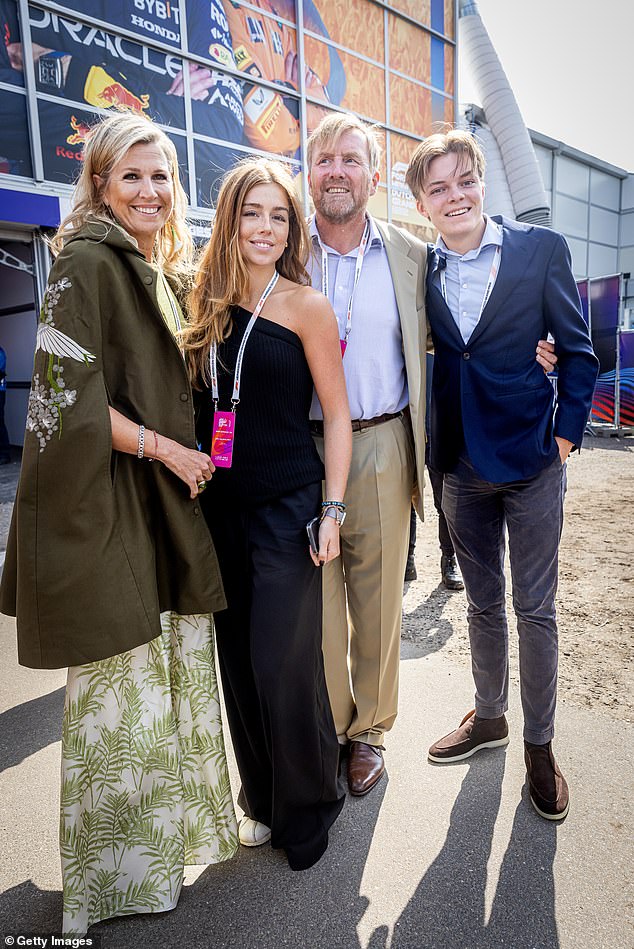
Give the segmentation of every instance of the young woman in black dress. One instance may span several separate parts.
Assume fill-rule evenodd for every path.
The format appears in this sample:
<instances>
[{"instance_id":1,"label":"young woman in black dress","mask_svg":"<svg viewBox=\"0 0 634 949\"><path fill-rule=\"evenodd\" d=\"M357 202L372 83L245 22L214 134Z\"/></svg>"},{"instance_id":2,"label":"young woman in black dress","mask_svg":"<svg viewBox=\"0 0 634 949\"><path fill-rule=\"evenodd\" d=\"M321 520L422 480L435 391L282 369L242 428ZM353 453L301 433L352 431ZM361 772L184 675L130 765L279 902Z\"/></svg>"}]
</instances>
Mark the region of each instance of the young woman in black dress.
<instances>
[{"instance_id":1,"label":"young woman in black dress","mask_svg":"<svg viewBox=\"0 0 634 949\"><path fill-rule=\"evenodd\" d=\"M197 431L202 448L213 456L216 470L201 500L219 559L228 607L215 615L220 665L231 733L242 782L239 802L245 813L239 829L242 844L254 846L267 841L285 850L291 869L307 869L319 859L328 845L328 831L344 804L338 777L338 744L328 701L321 649L321 572L315 568L339 555L339 527L346 509L343 502L351 451L351 427L336 320L328 300L309 286L305 265L309 250L308 233L290 175L279 161L249 158L228 172L219 194L213 234L203 256L191 300L191 322L184 338L197 402ZM324 411L325 465L321 464L308 427L313 385ZM310 552L305 524L320 513L318 551Z\"/></svg>"}]
</instances>

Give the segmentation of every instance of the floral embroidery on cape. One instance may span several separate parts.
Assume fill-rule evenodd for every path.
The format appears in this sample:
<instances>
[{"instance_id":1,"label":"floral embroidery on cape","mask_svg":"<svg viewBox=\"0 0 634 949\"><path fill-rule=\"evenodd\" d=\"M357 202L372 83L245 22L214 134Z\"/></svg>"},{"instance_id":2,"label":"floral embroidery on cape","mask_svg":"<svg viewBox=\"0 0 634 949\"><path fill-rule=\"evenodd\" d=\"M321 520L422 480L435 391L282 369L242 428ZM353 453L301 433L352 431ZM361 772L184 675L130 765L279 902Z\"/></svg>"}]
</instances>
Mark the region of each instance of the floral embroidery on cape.
<instances>
[{"instance_id":1,"label":"floral embroidery on cape","mask_svg":"<svg viewBox=\"0 0 634 949\"><path fill-rule=\"evenodd\" d=\"M96 357L54 326L53 311L59 300L62 292L72 286L71 281L65 277L54 283L47 286L36 337L36 351L41 350L49 354L45 376L41 382L39 373L34 373L28 404L26 427L38 439L41 453L55 431L61 439L63 410L76 402L77 390L67 389L63 374L62 358L70 358L89 365Z\"/></svg>"}]
</instances>

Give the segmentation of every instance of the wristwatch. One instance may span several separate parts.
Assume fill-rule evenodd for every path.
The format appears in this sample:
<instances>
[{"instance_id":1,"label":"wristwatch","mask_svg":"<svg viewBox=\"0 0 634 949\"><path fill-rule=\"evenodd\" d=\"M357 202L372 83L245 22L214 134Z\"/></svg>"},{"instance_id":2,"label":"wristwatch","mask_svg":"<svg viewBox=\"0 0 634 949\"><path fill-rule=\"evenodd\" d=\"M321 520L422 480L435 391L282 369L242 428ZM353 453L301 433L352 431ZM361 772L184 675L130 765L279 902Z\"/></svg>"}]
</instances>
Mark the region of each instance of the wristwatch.
<instances>
[{"instance_id":1,"label":"wristwatch","mask_svg":"<svg viewBox=\"0 0 634 949\"><path fill-rule=\"evenodd\" d=\"M325 508L323 512L322 517L329 517L334 519L338 527L342 526L345 520L346 516L346 512L334 506Z\"/></svg>"}]
</instances>

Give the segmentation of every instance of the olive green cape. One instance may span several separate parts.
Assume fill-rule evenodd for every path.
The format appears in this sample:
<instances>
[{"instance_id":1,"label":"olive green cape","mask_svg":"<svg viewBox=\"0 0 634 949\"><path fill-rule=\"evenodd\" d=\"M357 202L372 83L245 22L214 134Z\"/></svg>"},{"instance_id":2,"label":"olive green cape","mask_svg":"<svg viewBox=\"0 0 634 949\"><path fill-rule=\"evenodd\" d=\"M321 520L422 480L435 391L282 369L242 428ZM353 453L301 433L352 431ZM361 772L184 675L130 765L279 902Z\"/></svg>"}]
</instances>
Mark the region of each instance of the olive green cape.
<instances>
[{"instance_id":1,"label":"olive green cape","mask_svg":"<svg viewBox=\"0 0 634 949\"><path fill-rule=\"evenodd\" d=\"M17 617L19 662L29 667L52 668L81 664L118 654L159 636L161 611L170 610L183 614L202 613L224 608L225 602L214 548L198 503L190 500L187 486L161 464L112 450L109 405L130 419L194 449L195 439L191 392L182 355L159 310L156 293L157 273L119 227L93 220L65 245L51 271L39 324L22 465L0 591L0 611Z\"/></svg>"}]
</instances>

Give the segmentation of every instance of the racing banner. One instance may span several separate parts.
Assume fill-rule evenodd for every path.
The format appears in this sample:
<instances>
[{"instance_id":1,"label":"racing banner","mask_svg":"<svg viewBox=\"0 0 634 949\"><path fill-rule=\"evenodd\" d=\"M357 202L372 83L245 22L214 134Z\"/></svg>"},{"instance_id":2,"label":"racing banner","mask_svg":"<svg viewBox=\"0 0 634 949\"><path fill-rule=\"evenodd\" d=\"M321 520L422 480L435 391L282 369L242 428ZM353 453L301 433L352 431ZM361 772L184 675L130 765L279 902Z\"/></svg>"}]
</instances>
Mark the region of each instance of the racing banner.
<instances>
[{"instance_id":1,"label":"racing banner","mask_svg":"<svg viewBox=\"0 0 634 949\"><path fill-rule=\"evenodd\" d=\"M620 289L620 275L589 279L590 328L593 347L599 361L599 375L596 383L591 414L591 421L617 425L618 421L615 414L616 404L617 364L617 341L619 321Z\"/></svg>"},{"instance_id":2,"label":"racing banner","mask_svg":"<svg viewBox=\"0 0 634 949\"><path fill-rule=\"evenodd\" d=\"M619 337L619 425L630 427L634 426L634 330L620 332Z\"/></svg>"},{"instance_id":3,"label":"racing banner","mask_svg":"<svg viewBox=\"0 0 634 949\"><path fill-rule=\"evenodd\" d=\"M299 92L302 78L306 92L305 115L309 134L330 107L341 107L384 126L389 118L391 130L384 133L387 154L394 152L392 167L381 167L381 200L386 210L389 186L393 218L410 224L414 206L403 182L403 171L420 136L429 133L435 119L454 119L454 0L393 0L392 6L406 17L370 0L303 0L304 63L299 65L296 0L63 0L64 14L45 3L28 7L28 22L19 24L16 0L0 0L0 122L4 133L0 142L0 173L32 178L33 172L27 115L22 30L30 32L35 88L27 91L36 97L44 178L71 185L79 172L83 142L89 128L106 109L127 109L152 118L168 130L177 147L185 186L196 181L195 200L200 208L210 203L220 175L240 156L255 149L291 159L297 168L302 159Z\"/></svg>"}]
</instances>

